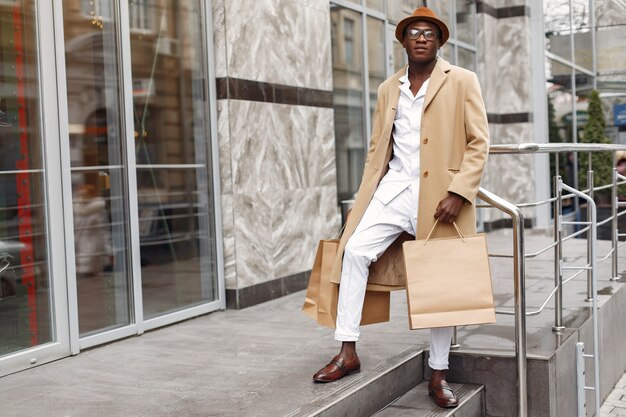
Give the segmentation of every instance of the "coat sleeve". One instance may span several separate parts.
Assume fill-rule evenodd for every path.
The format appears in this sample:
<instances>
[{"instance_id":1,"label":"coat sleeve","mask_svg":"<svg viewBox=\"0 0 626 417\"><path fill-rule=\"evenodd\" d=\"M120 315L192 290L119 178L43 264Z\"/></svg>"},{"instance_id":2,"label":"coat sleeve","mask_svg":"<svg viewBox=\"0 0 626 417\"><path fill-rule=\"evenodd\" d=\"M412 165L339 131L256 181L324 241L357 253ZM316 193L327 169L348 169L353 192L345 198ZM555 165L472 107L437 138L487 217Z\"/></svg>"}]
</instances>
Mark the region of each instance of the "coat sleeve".
<instances>
[{"instance_id":1,"label":"coat sleeve","mask_svg":"<svg viewBox=\"0 0 626 417\"><path fill-rule=\"evenodd\" d=\"M464 155L460 167L458 174L455 175L448 188L448 191L460 195L465 198L468 202L473 203L478 191L482 177L483 171L487 160L489 148L489 133L486 112L479 83L475 73L470 73L471 77L467 82L467 86L465 91L464 108L464 118L466 142Z\"/></svg>"}]
</instances>

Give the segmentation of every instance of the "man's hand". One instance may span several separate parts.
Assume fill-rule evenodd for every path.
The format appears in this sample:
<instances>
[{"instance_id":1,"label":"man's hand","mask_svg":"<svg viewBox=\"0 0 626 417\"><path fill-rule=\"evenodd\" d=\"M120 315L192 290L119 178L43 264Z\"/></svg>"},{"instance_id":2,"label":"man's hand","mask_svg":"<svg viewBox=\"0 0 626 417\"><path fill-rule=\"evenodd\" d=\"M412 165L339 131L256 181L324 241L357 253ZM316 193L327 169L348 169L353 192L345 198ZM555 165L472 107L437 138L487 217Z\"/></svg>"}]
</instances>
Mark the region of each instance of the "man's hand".
<instances>
[{"instance_id":1,"label":"man's hand","mask_svg":"<svg viewBox=\"0 0 626 417\"><path fill-rule=\"evenodd\" d=\"M465 201L465 199L459 195L449 192L447 197L441 200L438 205L435 212L434 217L443 223L450 223L454 222L460 211Z\"/></svg>"}]
</instances>

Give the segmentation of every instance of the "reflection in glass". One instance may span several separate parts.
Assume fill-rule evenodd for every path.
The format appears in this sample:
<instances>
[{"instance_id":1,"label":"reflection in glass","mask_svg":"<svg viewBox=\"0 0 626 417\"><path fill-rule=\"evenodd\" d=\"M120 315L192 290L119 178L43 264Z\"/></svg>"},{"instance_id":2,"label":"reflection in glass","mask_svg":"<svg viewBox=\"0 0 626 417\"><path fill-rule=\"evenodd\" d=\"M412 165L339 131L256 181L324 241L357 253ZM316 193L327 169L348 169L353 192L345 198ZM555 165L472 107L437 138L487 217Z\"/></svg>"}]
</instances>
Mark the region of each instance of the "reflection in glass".
<instances>
[{"instance_id":1,"label":"reflection in glass","mask_svg":"<svg viewBox=\"0 0 626 417\"><path fill-rule=\"evenodd\" d=\"M589 2L575 1L572 4L572 11L574 19L574 28L573 26L574 35L575 63L591 71L593 67L592 41L591 26L589 8Z\"/></svg>"},{"instance_id":2,"label":"reflection in glass","mask_svg":"<svg viewBox=\"0 0 626 417\"><path fill-rule=\"evenodd\" d=\"M571 60L570 35L571 31L570 18L570 0L547 0L543 2L544 18L544 25L546 37L546 50L566 59Z\"/></svg>"},{"instance_id":3,"label":"reflection in glass","mask_svg":"<svg viewBox=\"0 0 626 417\"><path fill-rule=\"evenodd\" d=\"M366 6L371 9L376 9L374 10L382 11L383 4L383 0L366 0Z\"/></svg>"},{"instance_id":4,"label":"reflection in glass","mask_svg":"<svg viewBox=\"0 0 626 417\"><path fill-rule=\"evenodd\" d=\"M403 46L395 39L392 44L393 52L393 61L394 73L398 71L408 62L407 60L406 53Z\"/></svg>"},{"instance_id":5,"label":"reflection in glass","mask_svg":"<svg viewBox=\"0 0 626 417\"><path fill-rule=\"evenodd\" d=\"M423 6L422 0L405 0L401 1L395 0L386 0L386 12L387 16L392 22L397 23L406 17L411 15L414 11L416 9Z\"/></svg>"},{"instance_id":6,"label":"reflection in glass","mask_svg":"<svg viewBox=\"0 0 626 417\"><path fill-rule=\"evenodd\" d=\"M216 276L211 204L209 152L206 146L210 133L205 100L206 74L200 0L181 2L138 2L131 12L144 16L152 15L154 24L141 33L131 33L131 53L133 84L133 104L137 174L143 300L145 317L149 318L216 299Z\"/></svg>"},{"instance_id":7,"label":"reflection in glass","mask_svg":"<svg viewBox=\"0 0 626 417\"><path fill-rule=\"evenodd\" d=\"M352 47L352 61L348 60L345 52L348 41L345 30L353 30L356 35L361 33L361 16L356 12L331 4L331 23L333 66L333 99L336 147L337 186L339 201L352 198L356 192L361 179L365 155L365 144L363 112L363 92L362 49L359 42L360 36L354 36L353 41L357 43Z\"/></svg>"},{"instance_id":8,"label":"reflection in glass","mask_svg":"<svg viewBox=\"0 0 626 417\"><path fill-rule=\"evenodd\" d=\"M51 286L47 258L47 225L44 187L45 173L42 161L43 147L39 108L40 103L37 55L35 1L24 0L17 2L0 2L0 215L0 356L53 341L51 306Z\"/></svg>"},{"instance_id":9,"label":"reflection in glass","mask_svg":"<svg viewBox=\"0 0 626 417\"><path fill-rule=\"evenodd\" d=\"M456 35L458 40L466 42L470 44L475 44L475 3L465 0L456 0Z\"/></svg>"},{"instance_id":10,"label":"reflection in glass","mask_svg":"<svg viewBox=\"0 0 626 417\"><path fill-rule=\"evenodd\" d=\"M436 14L449 28L451 31L452 22L450 10L451 0L439 0L435 1L428 2L428 7L433 10ZM418 7L422 6L420 4ZM409 15L413 12L411 11Z\"/></svg>"},{"instance_id":11,"label":"reflection in glass","mask_svg":"<svg viewBox=\"0 0 626 417\"><path fill-rule=\"evenodd\" d=\"M131 322L131 288L128 264L127 191L125 186L124 139L122 135L120 101L119 55L114 8L118 3L111 0L82 2L82 14L70 7L64 8L64 24L69 121L75 249L78 301L79 327L81 337L94 333L127 325ZM101 20L93 15L109 17Z\"/></svg>"},{"instance_id":12,"label":"reflection in glass","mask_svg":"<svg viewBox=\"0 0 626 417\"><path fill-rule=\"evenodd\" d=\"M442 46L439 50L438 55L445 59L447 61L454 64L455 63L454 58L454 48L451 43L448 42Z\"/></svg>"},{"instance_id":13,"label":"reflection in glass","mask_svg":"<svg viewBox=\"0 0 626 417\"><path fill-rule=\"evenodd\" d=\"M377 93L379 85L385 80L385 56L384 54L385 48L384 44L385 40L384 36L385 32L384 22L380 20L369 17L367 19L368 47L369 90L370 100L370 115L373 119L377 98Z\"/></svg>"},{"instance_id":14,"label":"reflection in glass","mask_svg":"<svg viewBox=\"0 0 626 417\"><path fill-rule=\"evenodd\" d=\"M472 71L476 71L476 57L474 52L463 48L459 47L457 52L458 54L458 61L457 65L461 67Z\"/></svg>"}]
</instances>

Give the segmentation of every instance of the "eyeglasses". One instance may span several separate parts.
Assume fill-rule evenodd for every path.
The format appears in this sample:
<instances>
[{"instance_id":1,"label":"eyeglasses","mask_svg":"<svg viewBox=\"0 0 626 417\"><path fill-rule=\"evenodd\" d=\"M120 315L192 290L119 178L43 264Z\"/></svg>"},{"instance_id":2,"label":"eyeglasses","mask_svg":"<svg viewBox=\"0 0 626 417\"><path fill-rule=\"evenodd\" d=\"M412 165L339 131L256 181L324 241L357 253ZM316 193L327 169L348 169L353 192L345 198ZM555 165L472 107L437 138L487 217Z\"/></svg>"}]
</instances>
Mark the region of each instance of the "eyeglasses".
<instances>
[{"instance_id":1,"label":"eyeglasses","mask_svg":"<svg viewBox=\"0 0 626 417\"><path fill-rule=\"evenodd\" d=\"M413 40L418 40L421 35L423 35L424 39L429 42L432 42L437 36L436 32L430 29L426 29L424 30L415 28L412 28L408 29L407 34L408 39Z\"/></svg>"}]
</instances>

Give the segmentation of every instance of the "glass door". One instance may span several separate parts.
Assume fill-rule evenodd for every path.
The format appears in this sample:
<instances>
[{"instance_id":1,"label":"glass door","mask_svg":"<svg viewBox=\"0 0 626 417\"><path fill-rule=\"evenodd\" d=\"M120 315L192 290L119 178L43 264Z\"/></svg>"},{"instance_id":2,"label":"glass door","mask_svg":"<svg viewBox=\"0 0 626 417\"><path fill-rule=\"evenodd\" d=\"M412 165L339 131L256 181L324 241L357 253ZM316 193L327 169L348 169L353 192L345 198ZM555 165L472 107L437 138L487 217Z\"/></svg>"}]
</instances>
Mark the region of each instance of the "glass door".
<instances>
[{"instance_id":1,"label":"glass door","mask_svg":"<svg viewBox=\"0 0 626 417\"><path fill-rule=\"evenodd\" d=\"M129 247L127 172L122 104L120 44L115 0L82 0L76 3L63 2L63 17L70 159L73 227L79 333L81 338L132 324L132 292Z\"/></svg>"},{"instance_id":2,"label":"glass door","mask_svg":"<svg viewBox=\"0 0 626 417\"><path fill-rule=\"evenodd\" d=\"M33 0L0 1L0 337L0 376L69 354L69 333L67 322L62 315L67 305L63 247L51 245L52 237L63 239L63 228L48 220L62 214L62 201L51 185L59 183L60 171L58 141L58 127L56 123L56 89L54 54L49 52L54 50L52 25L48 22L38 22L38 16L51 14L50 4L38 4ZM44 64L50 69L45 74L39 70Z\"/></svg>"},{"instance_id":3,"label":"glass door","mask_svg":"<svg viewBox=\"0 0 626 417\"><path fill-rule=\"evenodd\" d=\"M129 12L133 94L134 138L140 243L143 316L147 320L217 300L217 272L214 222L212 175L210 159L210 123L208 118L206 38L202 1L172 2L151 0L130 3Z\"/></svg>"}]
</instances>

